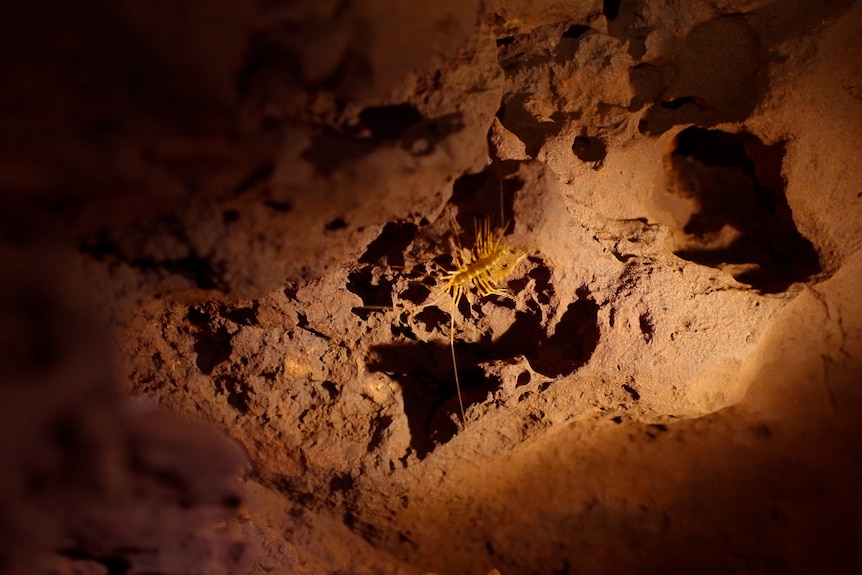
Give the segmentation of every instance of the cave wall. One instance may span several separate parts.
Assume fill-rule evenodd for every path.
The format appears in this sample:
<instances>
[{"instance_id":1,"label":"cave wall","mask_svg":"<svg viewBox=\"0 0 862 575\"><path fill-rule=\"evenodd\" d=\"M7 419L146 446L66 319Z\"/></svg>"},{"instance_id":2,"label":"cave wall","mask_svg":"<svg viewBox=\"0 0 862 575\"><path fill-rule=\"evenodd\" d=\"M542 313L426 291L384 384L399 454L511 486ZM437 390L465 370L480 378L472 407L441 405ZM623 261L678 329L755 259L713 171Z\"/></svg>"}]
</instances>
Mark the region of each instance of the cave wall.
<instances>
[{"instance_id":1,"label":"cave wall","mask_svg":"<svg viewBox=\"0 0 862 575\"><path fill-rule=\"evenodd\" d=\"M447 1L421 6L390 0L363 2L105 2L93 0L72 7L48 0L0 8L0 27L11 48L1 56L0 216L3 307L0 569L10 573L400 573L851 572L862 567L861 305L862 199L856 145L862 138L862 63L850 48L862 29L862 4L848 0L708 0L683 5L655 0L600 2ZM503 283L511 297L464 298L456 308L439 286L458 249L476 242L476 221L485 221L523 258ZM454 316L454 348L466 417L461 420L449 341Z\"/></svg>"}]
</instances>

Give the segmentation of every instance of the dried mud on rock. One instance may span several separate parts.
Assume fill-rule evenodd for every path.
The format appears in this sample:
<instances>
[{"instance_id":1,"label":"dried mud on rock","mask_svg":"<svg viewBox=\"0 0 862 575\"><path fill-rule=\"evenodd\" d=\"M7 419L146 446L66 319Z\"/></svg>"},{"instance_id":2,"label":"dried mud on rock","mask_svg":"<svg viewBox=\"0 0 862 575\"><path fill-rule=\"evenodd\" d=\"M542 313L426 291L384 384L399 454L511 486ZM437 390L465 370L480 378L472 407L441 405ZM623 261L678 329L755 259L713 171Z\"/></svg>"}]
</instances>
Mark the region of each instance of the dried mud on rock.
<instances>
[{"instance_id":1,"label":"dried mud on rock","mask_svg":"<svg viewBox=\"0 0 862 575\"><path fill-rule=\"evenodd\" d=\"M86 10L3 8L2 27L22 56L2 59L3 95L2 299L0 569L9 573L439 573L844 573L862 570L862 200L857 145L862 139L862 62L853 49L862 31L862 2L715 0L693 3L499 0L434 2L305 2L92 3ZM440 270L452 269L454 250L476 242L475 222L487 218L524 257L503 284L512 297L465 297L455 311L454 345L467 420L461 422L450 348L451 300L441 292Z\"/></svg>"}]
</instances>

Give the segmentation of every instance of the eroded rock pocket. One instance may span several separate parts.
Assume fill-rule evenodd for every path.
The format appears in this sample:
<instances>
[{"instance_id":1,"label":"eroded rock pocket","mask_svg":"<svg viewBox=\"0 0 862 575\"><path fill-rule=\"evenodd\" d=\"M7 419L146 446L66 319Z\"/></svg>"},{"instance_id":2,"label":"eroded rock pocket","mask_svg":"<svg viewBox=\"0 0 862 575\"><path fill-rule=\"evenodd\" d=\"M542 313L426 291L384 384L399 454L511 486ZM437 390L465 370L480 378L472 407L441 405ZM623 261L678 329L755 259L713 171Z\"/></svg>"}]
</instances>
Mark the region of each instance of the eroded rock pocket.
<instances>
[{"instance_id":1,"label":"eroded rock pocket","mask_svg":"<svg viewBox=\"0 0 862 575\"><path fill-rule=\"evenodd\" d=\"M821 271L818 255L810 241L803 237L797 229L785 196L785 182L780 172L785 151L783 141L768 146L753 135L692 127L681 131L665 161L665 188L654 195L654 206L660 216L672 229L673 252L684 259L727 271L738 281L762 292L771 293L784 291L792 283L804 280Z\"/></svg>"},{"instance_id":2,"label":"eroded rock pocket","mask_svg":"<svg viewBox=\"0 0 862 575\"><path fill-rule=\"evenodd\" d=\"M466 408L483 401L500 388L502 381L484 368L492 362L516 362L523 355L535 371L547 377L556 378L568 376L588 362L599 341L598 305L584 288L577 293L579 299L569 304L551 332L547 332L543 326L541 309L533 300L526 311L518 311L513 325L498 339L473 342L454 341L463 402ZM459 408L450 348L446 343L400 342L372 347L367 363L369 371L386 373L402 387L405 413L411 435L411 446L419 458L423 458L438 445L448 442L458 431L454 421L458 418ZM529 371L526 380L517 382L525 386L529 381ZM432 306L425 310L438 309Z\"/></svg>"}]
</instances>

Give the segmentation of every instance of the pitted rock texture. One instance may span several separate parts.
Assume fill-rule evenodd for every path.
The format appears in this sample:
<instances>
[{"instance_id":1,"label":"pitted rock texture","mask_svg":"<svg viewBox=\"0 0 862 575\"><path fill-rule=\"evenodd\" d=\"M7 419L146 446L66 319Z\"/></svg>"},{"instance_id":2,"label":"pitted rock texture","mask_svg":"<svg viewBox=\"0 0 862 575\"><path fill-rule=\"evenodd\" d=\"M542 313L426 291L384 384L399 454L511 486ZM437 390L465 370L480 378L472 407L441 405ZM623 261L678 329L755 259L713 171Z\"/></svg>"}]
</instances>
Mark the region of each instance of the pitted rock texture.
<instances>
[{"instance_id":1,"label":"pitted rock texture","mask_svg":"<svg viewBox=\"0 0 862 575\"><path fill-rule=\"evenodd\" d=\"M861 571L862 351L862 201L857 146L862 137L862 65L852 49L862 30L862 3L749 0L667 3L656 0L610 1L358 2L94 1L77 10L55 1L0 9L0 30L18 48L0 59L4 84L0 218L3 246L3 421L0 567L8 573L502 573L841 573ZM484 221L523 257L502 284L511 297L464 297L456 307L440 286ZM455 363L467 417L461 422Z\"/></svg>"}]
</instances>

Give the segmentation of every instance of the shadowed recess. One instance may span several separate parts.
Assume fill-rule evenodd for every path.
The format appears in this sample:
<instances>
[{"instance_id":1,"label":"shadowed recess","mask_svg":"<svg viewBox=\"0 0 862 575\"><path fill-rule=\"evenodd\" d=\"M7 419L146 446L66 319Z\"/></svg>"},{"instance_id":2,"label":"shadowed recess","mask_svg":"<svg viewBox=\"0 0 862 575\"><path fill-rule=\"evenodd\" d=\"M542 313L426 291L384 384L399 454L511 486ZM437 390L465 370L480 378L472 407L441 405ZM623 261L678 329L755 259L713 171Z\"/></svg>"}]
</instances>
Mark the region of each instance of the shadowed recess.
<instances>
[{"instance_id":1,"label":"shadowed recess","mask_svg":"<svg viewBox=\"0 0 862 575\"><path fill-rule=\"evenodd\" d=\"M552 335L548 335L541 326L539 313L529 312L517 312L515 322L493 345L492 355L497 359L509 359L522 355L526 356L532 368L537 372L552 378L568 376L587 363L598 344L600 333L598 321L598 304L589 297L589 292L584 288L577 290L578 300L569 304L554 328Z\"/></svg>"},{"instance_id":2,"label":"shadowed recess","mask_svg":"<svg viewBox=\"0 0 862 575\"><path fill-rule=\"evenodd\" d=\"M583 133L575 138L572 146L572 150L576 157L583 162L593 164L593 169L600 169L607 154L607 145L603 138L596 136L589 136Z\"/></svg>"},{"instance_id":3,"label":"shadowed recess","mask_svg":"<svg viewBox=\"0 0 862 575\"><path fill-rule=\"evenodd\" d=\"M525 184L519 179L508 178L507 176L517 171L519 162L513 161L506 162L495 162L487 167L483 172L461 176L454 182L452 195L450 202L458 207L457 221L465 233L464 246L472 246L475 240L475 221L485 218L489 218L492 230L504 228L510 231L514 226L513 206L515 195Z\"/></svg>"},{"instance_id":4,"label":"shadowed recess","mask_svg":"<svg viewBox=\"0 0 862 575\"><path fill-rule=\"evenodd\" d=\"M780 172L786 145L782 142L768 146L750 133L737 134L694 127L681 131L665 164L666 190L657 192L656 204L674 219L674 252L686 260L725 270L741 282L767 293L784 291L792 282L804 280L821 271L818 255L810 241L803 237L797 229L785 196L785 182Z\"/></svg>"},{"instance_id":5,"label":"shadowed recess","mask_svg":"<svg viewBox=\"0 0 862 575\"><path fill-rule=\"evenodd\" d=\"M387 265L403 267L405 263L404 252L408 245L414 240L417 230L417 225L407 222L387 222L378 237L368 244L365 252L359 259L359 263L374 264L382 264L381 260L385 258Z\"/></svg>"},{"instance_id":6,"label":"shadowed recess","mask_svg":"<svg viewBox=\"0 0 862 575\"><path fill-rule=\"evenodd\" d=\"M544 331L538 306L528 311L517 312L514 324L496 341L484 340L472 343L454 341L465 408L483 401L503 383L496 377L488 377L482 367L484 363L496 361L512 361L524 355L534 370L548 377L562 377L570 375L588 362L599 342L598 306L584 287L577 291L579 300L569 304L550 336ZM460 413L449 346L444 344L412 342L374 346L366 363L369 371L387 373L402 387L405 410L411 435L411 446L421 460L438 445L448 442L457 430L454 421Z\"/></svg>"},{"instance_id":7,"label":"shadowed recess","mask_svg":"<svg viewBox=\"0 0 862 575\"><path fill-rule=\"evenodd\" d=\"M615 20L619 16L620 12L620 8L621 0L603 0L602 12L605 17L609 20Z\"/></svg>"},{"instance_id":8,"label":"shadowed recess","mask_svg":"<svg viewBox=\"0 0 862 575\"><path fill-rule=\"evenodd\" d=\"M311 145L302 152L302 158L312 164L320 174L327 175L337 170L343 165L356 161L378 149L381 145L396 144L413 155L422 156L433 153L437 145L448 136L461 130L464 126L461 114L455 113L428 119L424 118L415 107L407 103L387 106L365 108L359 115L358 125L344 126L337 130L331 128L323 129L312 137Z\"/></svg>"},{"instance_id":9,"label":"shadowed recess","mask_svg":"<svg viewBox=\"0 0 862 575\"><path fill-rule=\"evenodd\" d=\"M454 421L460 413L449 345L443 344L420 343L378 345L372 348L367 364L369 371L387 373L401 386L405 412L411 437L410 445L420 460L438 446L447 442L458 432ZM496 379L486 377L479 364L493 358L479 345L455 341L455 350L458 360L460 382L465 408L486 398L488 393L496 390L501 383Z\"/></svg>"},{"instance_id":10,"label":"shadowed recess","mask_svg":"<svg viewBox=\"0 0 862 575\"><path fill-rule=\"evenodd\" d=\"M210 375L218 364L228 360L232 351L231 336L224 324L220 322L206 306L189 307L187 319L196 328L190 331L195 340L193 349L196 354L196 365L203 374Z\"/></svg>"},{"instance_id":11,"label":"shadowed recess","mask_svg":"<svg viewBox=\"0 0 862 575\"><path fill-rule=\"evenodd\" d=\"M244 415L248 413L252 390L248 384L242 378L238 378L230 375L223 375L213 378L213 383L217 396L223 395L226 396L227 403L241 414Z\"/></svg>"},{"instance_id":12,"label":"shadowed recess","mask_svg":"<svg viewBox=\"0 0 862 575\"><path fill-rule=\"evenodd\" d=\"M643 134L656 136L665 132L675 125L688 124L711 126L719 123L745 121L762 100L768 86L766 68L758 65L762 58L763 48L757 35L744 17L726 16L695 26L688 34L674 57L673 70L666 83L660 70L644 68L635 74L633 69L631 82L636 94L630 106L638 110L649 99L654 103L644 114L639 123L639 131Z\"/></svg>"},{"instance_id":13,"label":"shadowed recess","mask_svg":"<svg viewBox=\"0 0 862 575\"><path fill-rule=\"evenodd\" d=\"M569 122L579 120L582 112L553 112L550 117L537 117L527 108L533 94L527 93L517 93L508 97L504 101L496 115L505 128L517 136L524 144L527 155L535 159L545 142L549 139L557 136L565 125Z\"/></svg>"},{"instance_id":14,"label":"shadowed recess","mask_svg":"<svg viewBox=\"0 0 862 575\"><path fill-rule=\"evenodd\" d=\"M367 265L348 274L347 290L357 295L362 299L363 307L359 308L353 308L353 313L363 319L367 319L368 315L374 311L381 311L385 308L391 308L393 304L392 297L392 289L393 281L380 277L375 278L372 265Z\"/></svg>"}]
</instances>

